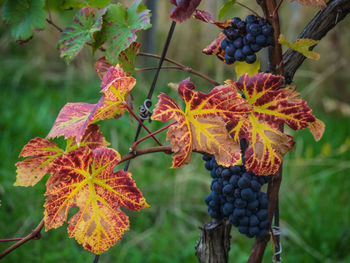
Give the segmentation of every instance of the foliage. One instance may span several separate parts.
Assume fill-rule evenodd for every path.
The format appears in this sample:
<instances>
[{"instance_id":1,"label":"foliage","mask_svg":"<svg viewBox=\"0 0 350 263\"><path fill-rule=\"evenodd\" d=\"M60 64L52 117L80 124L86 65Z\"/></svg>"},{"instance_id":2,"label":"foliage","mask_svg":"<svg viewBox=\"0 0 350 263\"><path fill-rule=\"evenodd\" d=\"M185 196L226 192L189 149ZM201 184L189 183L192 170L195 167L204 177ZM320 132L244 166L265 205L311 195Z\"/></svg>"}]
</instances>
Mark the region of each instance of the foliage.
<instances>
[{"instance_id":1,"label":"foliage","mask_svg":"<svg viewBox=\"0 0 350 263\"><path fill-rule=\"evenodd\" d=\"M141 122L132 111L131 93L136 83L136 79L130 75L135 71L134 62L139 50L140 44L136 42L136 31L150 28L149 11L141 4L141 0L135 0L127 9L120 4L109 4L109 1L88 1L83 4L76 1L69 1L66 5L72 7L82 7L75 15L71 23L63 31L57 45L64 60L69 63L86 45L91 45L94 51L100 49L107 54L95 63L96 71L102 80L99 101L94 104L80 102L76 103L67 103L60 111L46 139L38 137L31 140L21 151L20 156L29 158L17 163L17 186L32 186L39 182L46 173L51 174L46 184L44 220L46 229L57 228L67 221L69 210L73 207L78 207L79 211L68 220L68 237L73 237L86 249L97 254L103 253L121 239L125 230L129 229L129 217L119 209L123 207L136 211L150 207L128 172L121 170L114 172L114 167L123 161L120 155L116 150L110 148L95 123L102 120L114 118L120 120L124 112L128 111L137 121ZM301 99L294 86L283 86L281 76L258 72L261 63L258 61L250 67L240 63L234 65L239 78L236 82L229 80L213 89L207 94L195 90L195 85L187 78L178 85L178 92L185 104L185 111L168 94L161 94L151 119L164 122L171 120L177 121L168 130L167 139L171 144L173 155L173 168L177 168L191 161L193 151L214 154L218 163L226 167L241 164L242 155L239 143L241 139L245 139L250 143L244 155L246 168L257 174L267 175L276 173L279 169L285 154L293 149L294 143L293 137L282 132L281 127L286 124L295 131L308 128L317 141L323 136L325 125L315 117L305 101ZM15 1L5 3L3 10L3 17L12 27L12 36L19 41L27 41L32 37L34 29L43 29L45 25L44 1L29 0L24 3ZM170 16L175 21L182 22L188 19L194 13L195 18L223 29L230 25L230 21L218 22L207 11L195 10L201 1L171 1L175 6ZM314 59L319 58L308 48L318 42L298 39L294 44L287 43L281 34L278 41ZM217 38L202 52L212 54L224 61L221 45L224 35L220 32ZM50 140L63 135L67 146L64 150ZM311 0L299 2L324 8L325 2ZM225 13L235 2L230 0L223 8L221 13ZM92 7L103 8L95 20L95 12Z\"/></svg>"}]
</instances>

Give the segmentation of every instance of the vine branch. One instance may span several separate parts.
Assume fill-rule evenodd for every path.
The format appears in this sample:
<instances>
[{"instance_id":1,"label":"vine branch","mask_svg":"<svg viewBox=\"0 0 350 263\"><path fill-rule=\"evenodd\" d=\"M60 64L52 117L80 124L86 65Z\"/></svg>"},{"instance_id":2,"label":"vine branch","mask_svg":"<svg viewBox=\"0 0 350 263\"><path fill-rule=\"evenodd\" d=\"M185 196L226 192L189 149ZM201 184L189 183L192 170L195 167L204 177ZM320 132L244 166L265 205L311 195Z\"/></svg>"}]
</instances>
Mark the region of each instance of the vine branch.
<instances>
[{"instance_id":1,"label":"vine branch","mask_svg":"<svg viewBox=\"0 0 350 263\"><path fill-rule=\"evenodd\" d=\"M332 29L347 16L350 12L350 0L332 0L328 2L327 7L323 10L317 13L315 17L311 20L298 37L299 38L308 38L316 40L320 40ZM283 54L283 61L285 69L285 72L284 76L287 84L291 83L293 79L294 75L297 70L301 65L306 58L299 52L289 49ZM310 48L311 51L316 45Z\"/></svg>"},{"instance_id":2,"label":"vine branch","mask_svg":"<svg viewBox=\"0 0 350 263\"><path fill-rule=\"evenodd\" d=\"M195 70L182 64L179 62L169 58L166 58L165 56L164 60L177 66L178 67L170 66L164 66L160 68L163 69L175 69L180 70L191 73L200 77L215 85L216 86L220 85L220 83L206 75ZM161 57L157 55L149 53L140 52L138 55L143 56L155 58L160 59ZM143 68L135 69L136 71L140 71L153 70L157 69L157 67L152 67L148 68Z\"/></svg>"},{"instance_id":3,"label":"vine branch","mask_svg":"<svg viewBox=\"0 0 350 263\"><path fill-rule=\"evenodd\" d=\"M40 239L41 238L41 234L40 233L42 229L44 226L44 219L42 219L40 223L37 226L31 233L14 244L2 252L0 254L0 259L4 257L11 252L17 248L21 246L28 241L33 239L36 240Z\"/></svg>"}]
</instances>

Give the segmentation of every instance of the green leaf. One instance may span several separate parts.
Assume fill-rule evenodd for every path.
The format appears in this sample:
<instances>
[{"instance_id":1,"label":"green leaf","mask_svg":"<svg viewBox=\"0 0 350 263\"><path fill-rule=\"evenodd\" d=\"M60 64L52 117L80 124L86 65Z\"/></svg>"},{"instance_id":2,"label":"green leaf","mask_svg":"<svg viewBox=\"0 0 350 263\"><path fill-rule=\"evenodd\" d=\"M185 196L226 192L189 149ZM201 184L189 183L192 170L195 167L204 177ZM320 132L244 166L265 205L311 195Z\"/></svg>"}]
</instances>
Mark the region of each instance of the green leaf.
<instances>
[{"instance_id":1,"label":"green leaf","mask_svg":"<svg viewBox=\"0 0 350 263\"><path fill-rule=\"evenodd\" d=\"M46 13L43 8L45 4L44 0L8 0L4 5L2 11L2 15L4 20L8 22L11 26L11 35L15 40L20 41L24 41L28 40L33 36L33 30L44 29L46 21Z\"/></svg>"},{"instance_id":2,"label":"green leaf","mask_svg":"<svg viewBox=\"0 0 350 263\"><path fill-rule=\"evenodd\" d=\"M236 1L237 0L232 0L225 2L225 4L220 8L218 17L220 21L221 20L223 19L223 18L229 10L230 9L232 8Z\"/></svg>"},{"instance_id":3,"label":"green leaf","mask_svg":"<svg viewBox=\"0 0 350 263\"><path fill-rule=\"evenodd\" d=\"M134 71L134 65L135 59L138 53L139 53L139 49L141 45L141 43L137 42L133 42L130 46L119 54L119 63L122 68L125 72L129 73L132 75Z\"/></svg>"},{"instance_id":4,"label":"green leaf","mask_svg":"<svg viewBox=\"0 0 350 263\"><path fill-rule=\"evenodd\" d=\"M60 50L60 56L68 63L78 54L85 44L92 41L94 33L102 29L102 16L106 10L102 10L100 15L96 20L94 14L94 10L90 7L84 7L77 12L72 21L64 30L58 42L58 47Z\"/></svg>"},{"instance_id":5,"label":"green leaf","mask_svg":"<svg viewBox=\"0 0 350 263\"><path fill-rule=\"evenodd\" d=\"M245 74L247 74L250 76L252 76L258 73L260 68L260 58L258 57L256 61L252 64L249 64L245 62L241 62L237 61L235 64L235 68L236 74L237 79Z\"/></svg>"},{"instance_id":6,"label":"green leaf","mask_svg":"<svg viewBox=\"0 0 350 263\"><path fill-rule=\"evenodd\" d=\"M140 12L138 10L141 0L135 0L126 10L120 3L116 4L112 4L107 7L107 12L103 19L104 23L101 31L96 34L95 40L93 47L96 51L104 42L106 45L106 59L113 65L117 64L120 52L128 48L137 38L136 31L143 29L148 29L151 25L150 23L149 10L144 10Z\"/></svg>"},{"instance_id":7,"label":"green leaf","mask_svg":"<svg viewBox=\"0 0 350 263\"><path fill-rule=\"evenodd\" d=\"M88 1L82 0L62 0L64 1L62 6L62 10L63 9L80 8L88 6L100 8L104 8L105 7L110 3L110 0L86 0Z\"/></svg>"},{"instance_id":8,"label":"green leaf","mask_svg":"<svg viewBox=\"0 0 350 263\"><path fill-rule=\"evenodd\" d=\"M284 45L303 54L305 57L316 60L319 60L320 56L317 52L311 51L310 48L311 47L319 43L319 41L311 39L298 39L293 43L288 42L285 37L285 36L281 34L279 37L278 42L282 45Z\"/></svg>"}]
</instances>

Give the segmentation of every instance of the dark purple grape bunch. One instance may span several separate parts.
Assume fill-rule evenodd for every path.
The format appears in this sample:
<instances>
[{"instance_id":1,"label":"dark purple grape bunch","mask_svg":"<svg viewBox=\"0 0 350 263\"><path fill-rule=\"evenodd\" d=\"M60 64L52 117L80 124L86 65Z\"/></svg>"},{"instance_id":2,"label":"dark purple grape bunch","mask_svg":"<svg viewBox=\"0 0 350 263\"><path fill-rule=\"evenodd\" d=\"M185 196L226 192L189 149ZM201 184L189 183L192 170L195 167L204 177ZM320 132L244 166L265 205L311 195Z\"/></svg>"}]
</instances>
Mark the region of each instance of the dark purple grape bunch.
<instances>
[{"instance_id":1,"label":"dark purple grape bunch","mask_svg":"<svg viewBox=\"0 0 350 263\"><path fill-rule=\"evenodd\" d=\"M228 64L232 64L236 61L244 61L250 64L254 63L257 58L256 53L263 48L268 46L273 45L273 35L274 31L273 28L265 19L259 18L254 15L248 15L244 21L237 17L233 18L230 26L225 28L222 32L227 36L221 43L221 47L225 52L225 60Z\"/></svg>"},{"instance_id":2,"label":"dark purple grape bunch","mask_svg":"<svg viewBox=\"0 0 350 263\"><path fill-rule=\"evenodd\" d=\"M244 234L249 237L264 237L267 233L269 225L267 209L268 207L268 201L266 193L260 191L263 184L268 182L270 176L259 176L249 171L247 172L244 166L233 166L226 168L217 164L214 157L203 155L203 160L205 160L205 166L210 172L210 174L213 179L211 185L211 193L204 199L208 207L208 212L211 218L219 221L224 218L228 218L232 225L236 226L240 233Z\"/></svg>"}]
</instances>

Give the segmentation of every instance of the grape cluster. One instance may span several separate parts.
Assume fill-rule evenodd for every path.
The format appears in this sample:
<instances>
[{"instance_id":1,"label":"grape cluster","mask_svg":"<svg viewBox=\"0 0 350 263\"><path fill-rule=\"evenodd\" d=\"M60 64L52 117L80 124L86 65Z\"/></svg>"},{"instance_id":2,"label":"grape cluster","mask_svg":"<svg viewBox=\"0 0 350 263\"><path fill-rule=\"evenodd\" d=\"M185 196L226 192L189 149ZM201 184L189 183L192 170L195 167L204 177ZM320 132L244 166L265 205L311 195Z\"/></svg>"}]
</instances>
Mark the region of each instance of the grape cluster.
<instances>
[{"instance_id":1,"label":"grape cluster","mask_svg":"<svg viewBox=\"0 0 350 263\"><path fill-rule=\"evenodd\" d=\"M236 61L245 61L250 64L254 63L256 61L257 57L255 53L259 51L263 48L273 44L273 28L265 19L259 18L253 15L248 15L244 21L237 17L233 18L230 26L225 28L222 32L227 36L221 43L221 47L225 52L225 60L228 64L232 64Z\"/></svg>"},{"instance_id":2,"label":"grape cluster","mask_svg":"<svg viewBox=\"0 0 350 263\"><path fill-rule=\"evenodd\" d=\"M210 170L210 174L213 179L211 185L211 193L205 197L205 201L208 206L208 212L212 219L220 220L225 217L228 218L232 225L237 227L240 233L244 234L249 237L264 237L267 233L269 225L268 216L268 201L266 193L260 191L262 185L268 182L270 176L259 176L250 171L246 171L244 166L233 166L225 168L217 164L214 157L203 155L206 169Z\"/></svg>"}]
</instances>

